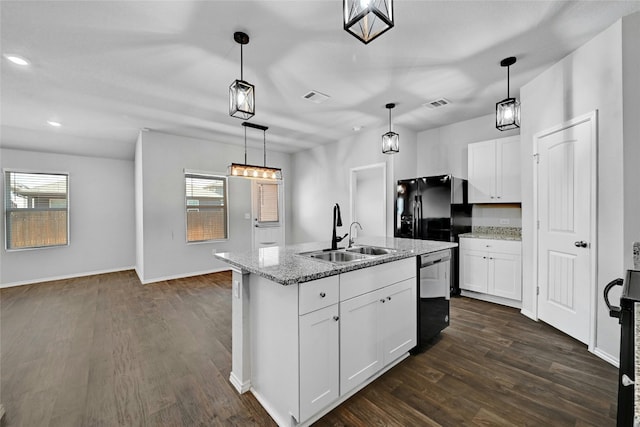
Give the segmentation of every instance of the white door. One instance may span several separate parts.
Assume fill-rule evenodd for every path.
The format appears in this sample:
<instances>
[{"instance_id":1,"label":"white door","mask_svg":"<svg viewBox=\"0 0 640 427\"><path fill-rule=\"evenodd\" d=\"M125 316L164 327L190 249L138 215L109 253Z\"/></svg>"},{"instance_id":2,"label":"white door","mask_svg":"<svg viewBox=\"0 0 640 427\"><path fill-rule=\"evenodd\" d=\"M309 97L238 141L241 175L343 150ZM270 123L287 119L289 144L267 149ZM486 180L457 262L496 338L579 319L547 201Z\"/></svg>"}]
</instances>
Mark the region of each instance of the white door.
<instances>
[{"instance_id":1,"label":"white door","mask_svg":"<svg viewBox=\"0 0 640 427\"><path fill-rule=\"evenodd\" d=\"M285 227L284 210L284 194L283 189L284 185L282 181L252 181L252 224L253 250L273 246L283 246L285 243L285 238L284 231Z\"/></svg>"},{"instance_id":2,"label":"white door","mask_svg":"<svg viewBox=\"0 0 640 427\"><path fill-rule=\"evenodd\" d=\"M415 278L411 278L387 287L381 290L381 301L383 301L381 318L382 322L383 362L386 365L395 360L400 356L415 347L417 343L417 311Z\"/></svg>"},{"instance_id":3,"label":"white door","mask_svg":"<svg viewBox=\"0 0 640 427\"><path fill-rule=\"evenodd\" d=\"M351 221L356 221L361 224L362 230L357 229L354 225L353 230L354 237L359 236L386 236L386 214L387 210L386 195L386 163L381 163L372 165L351 169ZM344 227L349 227L350 224L344 223ZM349 231L345 228L344 234Z\"/></svg>"},{"instance_id":4,"label":"white door","mask_svg":"<svg viewBox=\"0 0 640 427\"><path fill-rule=\"evenodd\" d=\"M593 155L595 142L591 121L584 121L575 125L538 138L538 218L539 222L538 239L538 318L582 342L588 343L590 334L592 269L591 263L592 239L591 230L592 194Z\"/></svg>"},{"instance_id":5,"label":"white door","mask_svg":"<svg viewBox=\"0 0 640 427\"><path fill-rule=\"evenodd\" d=\"M339 374L339 338L338 305L333 305L304 315L299 317L300 327L300 416L301 420L305 420L338 398Z\"/></svg>"},{"instance_id":6,"label":"white door","mask_svg":"<svg viewBox=\"0 0 640 427\"><path fill-rule=\"evenodd\" d=\"M506 298L512 299L520 301L522 292L521 267L521 257L517 255L501 253L489 253L489 281L493 288L488 290L491 294Z\"/></svg>"},{"instance_id":7,"label":"white door","mask_svg":"<svg viewBox=\"0 0 640 427\"><path fill-rule=\"evenodd\" d=\"M507 138L496 139L496 201L504 203L508 203L521 202L520 140L519 135Z\"/></svg>"},{"instance_id":8,"label":"white door","mask_svg":"<svg viewBox=\"0 0 640 427\"><path fill-rule=\"evenodd\" d=\"M460 289L484 293L488 293L488 268L487 253L480 251L466 249L462 249L460 253L460 270L461 274L460 281Z\"/></svg>"},{"instance_id":9,"label":"white door","mask_svg":"<svg viewBox=\"0 0 640 427\"><path fill-rule=\"evenodd\" d=\"M495 179L496 175L496 149L495 140L468 144L468 197L469 203L474 203L493 202L495 197L496 189Z\"/></svg>"},{"instance_id":10,"label":"white door","mask_svg":"<svg viewBox=\"0 0 640 427\"><path fill-rule=\"evenodd\" d=\"M381 369L383 365L383 360L380 325L381 299L379 292L369 292L369 293L344 301L340 303L340 393L342 395L348 392Z\"/></svg>"}]
</instances>

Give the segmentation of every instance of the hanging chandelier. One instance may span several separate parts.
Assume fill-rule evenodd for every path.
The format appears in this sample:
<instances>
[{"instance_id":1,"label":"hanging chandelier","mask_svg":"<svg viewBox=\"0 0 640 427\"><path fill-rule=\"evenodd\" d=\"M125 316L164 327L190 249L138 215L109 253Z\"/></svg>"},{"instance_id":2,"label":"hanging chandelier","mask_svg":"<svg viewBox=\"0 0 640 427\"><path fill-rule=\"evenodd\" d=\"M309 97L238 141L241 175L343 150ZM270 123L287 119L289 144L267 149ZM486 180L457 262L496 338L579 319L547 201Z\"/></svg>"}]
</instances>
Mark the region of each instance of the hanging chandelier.
<instances>
[{"instance_id":1,"label":"hanging chandelier","mask_svg":"<svg viewBox=\"0 0 640 427\"><path fill-rule=\"evenodd\" d=\"M382 135L382 153L387 154L393 154L399 152L399 135L391 130L391 110L395 107L395 103L389 103L384 106L389 110L389 131Z\"/></svg>"},{"instance_id":2,"label":"hanging chandelier","mask_svg":"<svg viewBox=\"0 0 640 427\"><path fill-rule=\"evenodd\" d=\"M364 43L367 44L394 26L393 15L393 0L343 0L343 13L344 29Z\"/></svg>"},{"instance_id":3,"label":"hanging chandelier","mask_svg":"<svg viewBox=\"0 0 640 427\"><path fill-rule=\"evenodd\" d=\"M248 122L243 122L242 125L244 128L244 164L232 163L228 168L228 176L233 176L259 179L278 180L282 180L282 172L280 168L275 168L266 166L266 131L269 127ZM263 131L263 166L260 166L247 164L247 127L257 129Z\"/></svg>"},{"instance_id":4,"label":"hanging chandelier","mask_svg":"<svg viewBox=\"0 0 640 427\"><path fill-rule=\"evenodd\" d=\"M509 96L510 82L509 67L516 63L516 57L509 57L502 60L499 64L503 67L507 67L507 98L497 103L496 104L496 128L502 131L511 129L520 128L520 104L518 100Z\"/></svg>"},{"instance_id":5,"label":"hanging chandelier","mask_svg":"<svg viewBox=\"0 0 640 427\"><path fill-rule=\"evenodd\" d=\"M233 82L229 88L229 112L230 116L246 120L254 116L255 112L255 93L254 86L243 79L243 46L249 43L249 36L243 32L234 32L234 40L240 45L241 51L241 74L240 79Z\"/></svg>"}]
</instances>

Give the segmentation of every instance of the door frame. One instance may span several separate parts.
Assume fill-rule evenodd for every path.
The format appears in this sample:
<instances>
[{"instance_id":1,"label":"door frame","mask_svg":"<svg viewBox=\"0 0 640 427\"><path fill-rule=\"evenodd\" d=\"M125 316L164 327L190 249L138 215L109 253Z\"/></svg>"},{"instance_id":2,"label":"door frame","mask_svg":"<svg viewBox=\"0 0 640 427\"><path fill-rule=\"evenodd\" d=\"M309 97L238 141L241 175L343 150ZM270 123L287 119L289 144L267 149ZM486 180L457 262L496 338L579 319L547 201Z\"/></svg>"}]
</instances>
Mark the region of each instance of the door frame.
<instances>
[{"instance_id":1,"label":"door frame","mask_svg":"<svg viewBox=\"0 0 640 427\"><path fill-rule=\"evenodd\" d=\"M598 220L597 216L598 194L597 188L598 182L597 156L598 152L598 109L574 118L533 135L533 218L534 222L533 245L533 264L532 311L533 319L538 321L538 297L539 279L538 275L539 263L539 231L538 227L539 215L539 193L538 182L539 178L538 167L538 148L541 139L552 134L562 131L586 122L590 123L592 136L590 150L592 171L590 182L590 194L591 198L590 209L591 222L590 227L590 263L591 269L590 273L589 294L590 298L589 309L589 335L588 350L593 353L595 349L596 339L597 288L597 251L598 247L597 236L597 228Z\"/></svg>"},{"instance_id":2,"label":"door frame","mask_svg":"<svg viewBox=\"0 0 640 427\"><path fill-rule=\"evenodd\" d=\"M377 163L353 168L350 169L350 189L349 193L350 203L350 224L356 221L354 213L355 211L355 196L357 192L357 173L363 171L373 169L381 169L382 177L382 189L383 216L384 236L387 232L387 166L386 162ZM357 236L357 229L356 234Z\"/></svg>"}]
</instances>

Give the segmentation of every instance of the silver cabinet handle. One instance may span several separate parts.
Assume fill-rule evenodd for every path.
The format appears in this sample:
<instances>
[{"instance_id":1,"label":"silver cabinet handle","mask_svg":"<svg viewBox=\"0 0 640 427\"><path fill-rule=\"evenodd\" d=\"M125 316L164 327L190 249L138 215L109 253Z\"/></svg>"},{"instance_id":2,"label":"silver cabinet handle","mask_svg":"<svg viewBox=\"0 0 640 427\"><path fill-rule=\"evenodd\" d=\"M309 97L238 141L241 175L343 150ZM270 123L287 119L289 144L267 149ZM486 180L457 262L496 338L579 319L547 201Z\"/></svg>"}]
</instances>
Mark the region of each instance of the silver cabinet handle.
<instances>
[{"instance_id":1,"label":"silver cabinet handle","mask_svg":"<svg viewBox=\"0 0 640 427\"><path fill-rule=\"evenodd\" d=\"M577 241L573 244L577 247L586 248L588 247L588 243L584 241Z\"/></svg>"},{"instance_id":2,"label":"silver cabinet handle","mask_svg":"<svg viewBox=\"0 0 640 427\"><path fill-rule=\"evenodd\" d=\"M320 292L320 294L319 294L321 298L322 298L326 297L326 293L324 292Z\"/></svg>"},{"instance_id":3,"label":"silver cabinet handle","mask_svg":"<svg viewBox=\"0 0 640 427\"><path fill-rule=\"evenodd\" d=\"M339 319L339 316L333 316L333 320L336 321L340 320Z\"/></svg>"}]
</instances>

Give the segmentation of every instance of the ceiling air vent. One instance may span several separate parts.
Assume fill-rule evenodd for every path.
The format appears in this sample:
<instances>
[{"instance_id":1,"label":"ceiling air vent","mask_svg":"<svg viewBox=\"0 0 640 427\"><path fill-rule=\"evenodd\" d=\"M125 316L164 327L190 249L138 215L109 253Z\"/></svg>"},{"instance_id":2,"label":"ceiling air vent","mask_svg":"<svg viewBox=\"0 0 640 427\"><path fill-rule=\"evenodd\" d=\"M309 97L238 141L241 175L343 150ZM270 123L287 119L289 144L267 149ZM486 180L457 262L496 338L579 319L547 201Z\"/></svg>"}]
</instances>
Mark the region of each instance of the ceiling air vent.
<instances>
[{"instance_id":1,"label":"ceiling air vent","mask_svg":"<svg viewBox=\"0 0 640 427\"><path fill-rule=\"evenodd\" d=\"M428 102L424 104L423 105L428 108L433 109L439 108L447 105L451 102L445 98L440 98L435 100Z\"/></svg>"},{"instance_id":2,"label":"ceiling air vent","mask_svg":"<svg viewBox=\"0 0 640 427\"><path fill-rule=\"evenodd\" d=\"M329 96L317 91L313 90L303 96L303 98L308 100L314 103L319 104L325 102L328 98L329 100Z\"/></svg>"}]
</instances>

